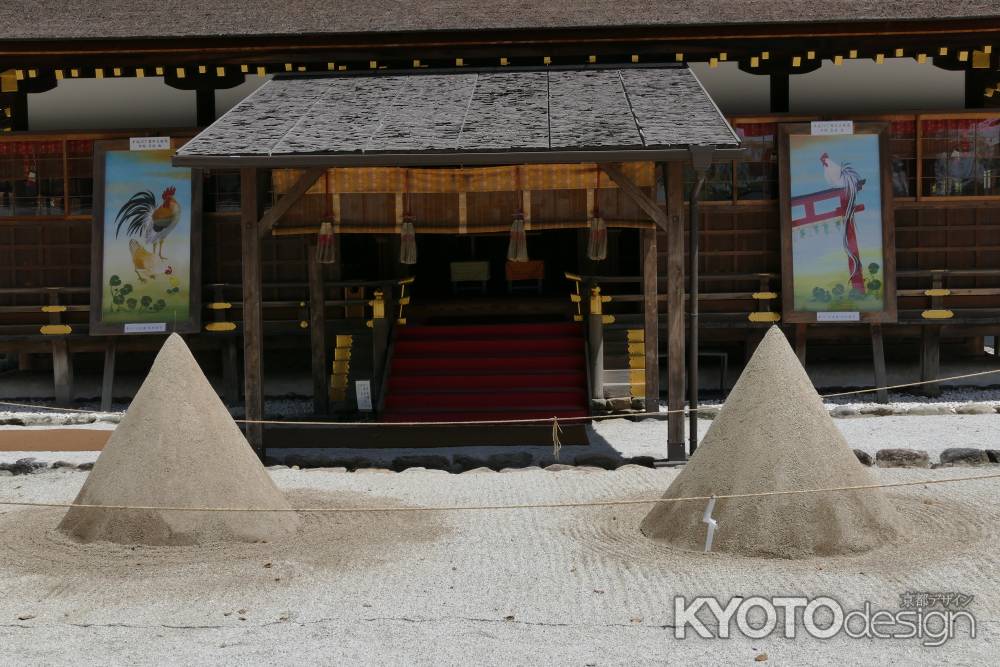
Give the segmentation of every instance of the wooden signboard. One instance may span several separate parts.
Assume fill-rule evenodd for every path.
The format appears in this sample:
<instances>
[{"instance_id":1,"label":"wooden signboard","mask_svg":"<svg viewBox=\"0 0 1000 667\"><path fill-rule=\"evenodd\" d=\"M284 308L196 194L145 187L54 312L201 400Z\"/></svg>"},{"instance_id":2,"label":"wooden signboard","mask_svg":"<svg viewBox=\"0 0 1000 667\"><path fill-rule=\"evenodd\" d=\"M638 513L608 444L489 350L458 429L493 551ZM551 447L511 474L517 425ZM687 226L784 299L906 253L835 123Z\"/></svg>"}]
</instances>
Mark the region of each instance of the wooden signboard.
<instances>
[{"instance_id":1,"label":"wooden signboard","mask_svg":"<svg viewBox=\"0 0 1000 667\"><path fill-rule=\"evenodd\" d=\"M793 323L826 322L892 322L896 321L895 254L891 177L888 162L886 123L840 121L822 122L781 124L779 138L783 321Z\"/></svg>"},{"instance_id":2,"label":"wooden signboard","mask_svg":"<svg viewBox=\"0 0 1000 667\"><path fill-rule=\"evenodd\" d=\"M144 137L130 140L101 141L95 144L94 197L90 330L92 334L186 333L199 331L201 319L200 251L201 247L201 179L195 176L192 169L172 167L171 158L181 141L155 137Z\"/></svg>"}]
</instances>

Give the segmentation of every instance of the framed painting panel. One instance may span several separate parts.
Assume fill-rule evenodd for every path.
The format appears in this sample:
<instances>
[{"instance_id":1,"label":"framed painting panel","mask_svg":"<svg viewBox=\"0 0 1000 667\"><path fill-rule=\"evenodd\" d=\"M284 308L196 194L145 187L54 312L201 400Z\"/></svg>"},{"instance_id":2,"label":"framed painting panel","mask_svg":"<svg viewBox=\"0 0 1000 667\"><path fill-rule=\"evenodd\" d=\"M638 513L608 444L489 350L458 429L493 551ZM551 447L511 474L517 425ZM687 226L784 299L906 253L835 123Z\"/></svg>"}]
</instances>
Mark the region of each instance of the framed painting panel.
<instances>
[{"instance_id":1,"label":"framed painting panel","mask_svg":"<svg viewBox=\"0 0 1000 667\"><path fill-rule=\"evenodd\" d=\"M99 141L95 145L90 332L97 335L120 334L190 333L199 331L201 322L201 177L193 169L173 167L170 160L182 140L145 137L131 140Z\"/></svg>"},{"instance_id":2,"label":"framed painting panel","mask_svg":"<svg viewBox=\"0 0 1000 667\"><path fill-rule=\"evenodd\" d=\"M891 174L888 163L887 122L832 121L784 124L779 129L780 197L783 321L792 323L815 322L896 322L895 253Z\"/></svg>"}]
</instances>

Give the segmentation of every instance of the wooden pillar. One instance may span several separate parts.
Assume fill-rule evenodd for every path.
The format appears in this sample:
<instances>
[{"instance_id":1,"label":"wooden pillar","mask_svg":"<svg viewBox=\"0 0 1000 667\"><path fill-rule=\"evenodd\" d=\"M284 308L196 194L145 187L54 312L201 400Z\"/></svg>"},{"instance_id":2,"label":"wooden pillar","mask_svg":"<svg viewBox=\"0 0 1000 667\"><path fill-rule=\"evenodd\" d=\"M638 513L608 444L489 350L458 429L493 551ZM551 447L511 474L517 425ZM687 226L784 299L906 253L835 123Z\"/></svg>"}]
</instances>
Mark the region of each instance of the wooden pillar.
<instances>
[{"instance_id":1,"label":"wooden pillar","mask_svg":"<svg viewBox=\"0 0 1000 667\"><path fill-rule=\"evenodd\" d=\"M804 367L806 363L807 337L807 324L803 323L799 323L795 325L794 344L795 353L800 363Z\"/></svg>"},{"instance_id":2,"label":"wooden pillar","mask_svg":"<svg viewBox=\"0 0 1000 667\"><path fill-rule=\"evenodd\" d=\"M72 355L66 338L62 335L53 335L52 340L52 355L54 390L56 404L62 406L68 406L72 403L73 395L73 372ZM61 311L54 309L49 314L49 323L54 326L62 323ZM48 291L48 301L50 306L59 306L59 292L55 289Z\"/></svg>"},{"instance_id":3,"label":"wooden pillar","mask_svg":"<svg viewBox=\"0 0 1000 667\"><path fill-rule=\"evenodd\" d=\"M671 412L668 418L668 459L672 461L682 461L686 459L684 414L680 411L684 409L685 369L685 333L684 202L683 165L677 161L662 165L666 190L668 227L667 236L666 294L667 298L667 386L668 408Z\"/></svg>"},{"instance_id":4,"label":"wooden pillar","mask_svg":"<svg viewBox=\"0 0 1000 667\"><path fill-rule=\"evenodd\" d=\"M933 380L939 378L940 360L940 325L926 325L922 327L921 356L921 381ZM922 393L927 396L932 397L940 396L941 388L938 383L922 384Z\"/></svg>"},{"instance_id":5,"label":"wooden pillar","mask_svg":"<svg viewBox=\"0 0 1000 667\"><path fill-rule=\"evenodd\" d=\"M597 285L590 288L588 324L588 343L590 355L590 365L591 395L592 399L604 399L604 361L603 310L600 289Z\"/></svg>"},{"instance_id":6,"label":"wooden pillar","mask_svg":"<svg viewBox=\"0 0 1000 667\"><path fill-rule=\"evenodd\" d=\"M871 326L871 333L873 353L874 383L876 387L886 387L888 384L884 350L882 325L874 322ZM876 392L876 400L880 403L888 403L888 389L881 389Z\"/></svg>"},{"instance_id":7,"label":"wooden pillar","mask_svg":"<svg viewBox=\"0 0 1000 667\"><path fill-rule=\"evenodd\" d=\"M198 88L196 91L196 123L198 127L206 127L214 122L216 118L216 93L214 88Z\"/></svg>"},{"instance_id":8,"label":"wooden pillar","mask_svg":"<svg viewBox=\"0 0 1000 667\"><path fill-rule=\"evenodd\" d=\"M658 309L657 262L657 248L656 229L641 230L640 263L642 274L644 329L645 383L645 410L649 412L658 410L659 400Z\"/></svg>"},{"instance_id":9,"label":"wooden pillar","mask_svg":"<svg viewBox=\"0 0 1000 667\"><path fill-rule=\"evenodd\" d=\"M996 73L989 69L967 69L964 73L965 104L964 105L966 109L981 109L986 107L988 99L985 95L986 88L990 87L996 83Z\"/></svg>"},{"instance_id":10,"label":"wooden pillar","mask_svg":"<svg viewBox=\"0 0 1000 667\"><path fill-rule=\"evenodd\" d=\"M11 110L10 127L11 131L29 131L28 102L28 92L20 90L10 93L10 108ZM1 114L3 109L0 109Z\"/></svg>"},{"instance_id":11,"label":"wooden pillar","mask_svg":"<svg viewBox=\"0 0 1000 667\"><path fill-rule=\"evenodd\" d=\"M310 343L311 353L311 366L313 382L313 395L314 413L324 415L329 413L329 390L328 386L329 370L326 338L325 293L323 273L323 265L317 260L317 245L315 236L310 236L307 246L308 259Z\"/></svg>"},{"instance_id":12,"label":"wooden pillar","mask_svg":"<svg viewBox=\"0 0 1000 667\"><path fill-rule=\"evenodd\" d=\"M245 416L246 420L259 420L263 419L262 330L261 294L262 290L261 240L258 226L261 206L257 168L241 168L241 227L242 249L243 315ZM246 424L247 439L256 452L263 458L263 430L261 424Z\"/></svg>"},{"instance_id":13,"label":"wooden pillar","mask_svg":"<svg viewBox=\"0 0 1000 667\"><path fill-rule=\"evenodd\" d=\"M53 376L55 393L55 403L60 406L67 406L71 404L73 399L73 370L72 359L67 340L63 337L59 336L52 341Z\"/></svg>"},{"instance_id":14,"label":"wooden pillar","mask_svg":"<svg viewBox=\"0 0 1000 667\"><path fill-rule=\"evenodd\" d=\"M106 343L102 382L101 399L101 411L110 411L112 406L114 381L116 360L117 337L113 336L107 339Z\"/></svg>"},{"instance_id":15,"label":"wooden pillar","mask_svg":"<svg viewBox=\"0 0 1000 667\"><path fill-rule=\"evenodd\" d=\"M787 113L790 109L790 76L788 72L773 72L769 75L770 91L770 111L773 113Z\"/></svg>"}]
</instances>

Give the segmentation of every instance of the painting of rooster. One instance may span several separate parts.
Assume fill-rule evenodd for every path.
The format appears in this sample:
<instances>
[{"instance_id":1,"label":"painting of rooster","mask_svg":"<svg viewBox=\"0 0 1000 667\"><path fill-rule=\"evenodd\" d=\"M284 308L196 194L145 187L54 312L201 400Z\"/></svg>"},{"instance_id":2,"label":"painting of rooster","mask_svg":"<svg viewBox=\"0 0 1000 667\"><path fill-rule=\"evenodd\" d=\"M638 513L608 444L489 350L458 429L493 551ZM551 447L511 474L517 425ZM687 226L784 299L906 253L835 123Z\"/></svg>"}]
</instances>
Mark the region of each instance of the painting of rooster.
<instances>
[{"instance_id":1,"label":"painting of rooster","mask_svg":"<svg viewBox=\"0 0 1000 667\"><path fill-rule=\"evenodd\" d=\"M96 331L111 333L137 333L155 331L195 331L199 329L198 298L198 256L195 239L197 205L191 169L172 166L173 150L119 150L110 147L96 156L103 161L103 178L96 195L102 209L95 219L95 232L102 238L100 276L101 304Z\"/></svg>"},{"instance_id":2,"label":"painting of rooster","mask_svg":"<svg viewBox=\"0 0 1000 667\"><path fill-rule=\"evenodd\" d=\"M165 189L161 196L161 203L158 205L152 192L147 190L135 194L120 208L116 217L116 239L120 233L123 225L128 224L127 233L130 237L140 236L147 245L151 246L161 260L166 260L163 254L163 244L166 238L176 227L181 219L182 209L175 197L177 188L172 186Z\"/></svg>"}]
</instances>

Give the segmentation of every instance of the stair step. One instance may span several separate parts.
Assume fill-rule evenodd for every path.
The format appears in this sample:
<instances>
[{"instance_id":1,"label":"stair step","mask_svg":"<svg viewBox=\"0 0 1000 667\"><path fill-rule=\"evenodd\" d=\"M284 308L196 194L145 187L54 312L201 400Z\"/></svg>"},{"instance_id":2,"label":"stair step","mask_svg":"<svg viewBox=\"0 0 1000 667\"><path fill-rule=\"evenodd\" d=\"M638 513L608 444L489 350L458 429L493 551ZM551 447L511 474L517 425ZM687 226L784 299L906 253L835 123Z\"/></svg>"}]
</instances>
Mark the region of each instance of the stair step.
<instances>
[{"instance_id":1,"label":"stair step","mask_svg":"<svg viewBox=\"0 0 1000 667\"><path fill-rule=\"evenodd\" d=\"M522 410L505 409L497 411L479 410L454 410L432 411L421 409L412 411L400 410L387 410L383 413L382 420L388 422L426 422L463 421L503 421L521 419L550 419L555 416L562 419L588 417L586 410L569 407L558 408Z\"/></svg>"},{"instance_id":2,"label":"stair step","mask_svg":"<svg viewBox=\"0 0 1000 667\"><path fill-rule=\"evenodd\" d=\"M566 370L580 371L584 369L583 353L561 355L501 356L438 357L422 356L407 357L393 356L391 371L393 376L420 373L433 373L444 374L450 372L458 374L470 374L484 372L500 372L521 373L526 372Z\"/></svg>"},{"instance_id":3,"label":"stair step","mask_svg":"<svg viewBox=\"0 0 1000 667\"><path fill-rule=\"evenodd\" d=\"M572 372L532 373L523 372L519 373L487 374L434 374L392 375L389 380L389 392L398 392L450 390L463 390L472 391L481 390L511 389L534 390L544 388L578 388L584 385L586 378L584 372Z\"/></svg>"},{"instance_id":4,"label":"stair step","mask_svg":"<svg viewBox=\"0 0 1000 667\"><path fill-rule=\"evenodd\" d=\"M542 337L563 336L582 337L583 333L581 325L576 323L539 323L541 324L455 325L433 326L406 326L399 329L396 340L472 338Z\"/></svg>"},{"instance_id":5,"label":"stair step","mask_svg":"<svg viewBox=\"0 0 1000 667\"><path fill-rule=\"evenodd\" d=\"M407 393L390 392L385 401L386 410L401 408L422 408L442 410L467 409L533 409L546 406L561 406L571 408L582 409L586 408L586 392L582 388L561 391L541 390L531 392L513 391L469 392L460 390L448 392Z\"/></svg>"},{"instance_id":6,"label":"stair step","mask_svg":"<svg viewBox=\"0 0 1000 667\"><path fill-rule=\"evenodd\" d=\"M461 339L419 340L397 340L394 353L397 357L417 355L438 355L452 357L464 354L491 354L504 353L535 354L548 352L581 353L584 348L583 339L565 338L551 338L533 339L500 338L479 340Z\"/></svg>"}]
</instances>

